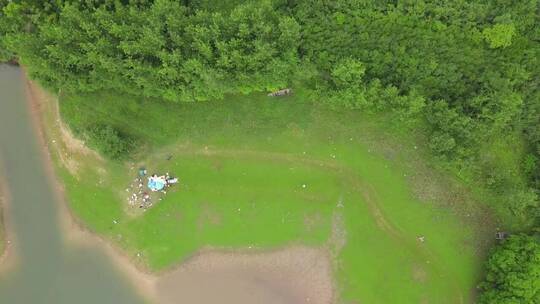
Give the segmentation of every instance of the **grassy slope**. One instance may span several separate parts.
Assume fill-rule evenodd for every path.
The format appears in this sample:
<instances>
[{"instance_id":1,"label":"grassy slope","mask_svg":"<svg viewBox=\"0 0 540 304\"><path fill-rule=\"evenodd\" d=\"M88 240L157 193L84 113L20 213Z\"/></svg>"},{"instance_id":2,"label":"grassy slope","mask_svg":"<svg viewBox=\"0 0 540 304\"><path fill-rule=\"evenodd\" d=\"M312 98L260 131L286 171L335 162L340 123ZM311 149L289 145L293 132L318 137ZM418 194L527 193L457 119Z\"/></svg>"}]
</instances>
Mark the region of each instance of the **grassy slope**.
<instances>
[{"instance_id":1,"label":"grassy slope","mask_svg":"<svg viewBox=\"0 0 540 304\"><path fill-rule=\"evenodd\" d=\"M142 253L141 259L151 268L158 270L174 265L202 246L237 248L269 248L294 243L303 243L327 246L337 254L336 269L342 298L370 303L417 303L423 300L439 303L458 303L460 298L468 300L478 277L480 257L475 254L475 232L452 212L433 201L420 201L414 197L405 176L415 174L397 160L385 159L379 154L376 146L365 140L373 132L372 125L355 113L331 113L299 102L293 98L271 99L261 95L229 98L218 105L211 103L187 105L162 104L158 101L115 96L104 93L81 97L70 96L62 100L62 112L74 129L101 120L111 123L146 142L140 157L135 164L121 164L72 155L80 164L78 175L74 176L60 166L58 170L66 187L74 213L91 229L118 242L131 254ZM169 193L157 205L135 219L125 213L125 187L134 176L137 164L145 164L150 170L171 172L181 177L182 185ZM346 245L339 251L339 233L331 237L342 223L346 232ZM425 244L415 240L420 234L426 237ZM343 208L337 207L339 201L343 202ZM343 223L334 219L342 217Z\"/></svg>"}]
</instances>

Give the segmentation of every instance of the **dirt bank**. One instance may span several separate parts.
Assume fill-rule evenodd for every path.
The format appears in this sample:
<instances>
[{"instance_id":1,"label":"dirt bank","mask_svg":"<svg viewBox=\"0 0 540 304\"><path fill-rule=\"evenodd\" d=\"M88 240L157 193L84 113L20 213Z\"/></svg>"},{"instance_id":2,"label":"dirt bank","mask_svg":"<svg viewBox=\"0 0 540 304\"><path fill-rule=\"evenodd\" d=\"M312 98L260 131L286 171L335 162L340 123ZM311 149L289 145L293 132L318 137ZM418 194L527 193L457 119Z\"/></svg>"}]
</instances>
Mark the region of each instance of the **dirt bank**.
<instances>
[{"instance_id":1,"label":"dirt bank","mask_svg":"<svg viewBox=\"0 0 540 304\"><path fill-rule=\"evenodd\" d=\"M159 302L165 304L180 303L180 299L192 303L207 304L220 303L297 304L303 303L328 304L333 302L332 271L328 255L318 249L302 247L289 247L282 250L261 253L215 252L204 252L194 257L175 270L161 277L157 283L157 291Z\"/></svg>"},{"instance_id":2,"label":"dirt bank","mask_svg":"<svg viewBox=\"0 0 540 304\"><path fill-rule=\"evenodd\" d=\"M58 144L52 145L53 140L62 141L64 146L69 146L73 153L88 153L62 124L58 115L56 99L34 83L26 79L26 90L34 126L39 135L40 143L44 155L46 170L58 197L60 215L66 241L73 242L81 246L100 246L105 250L122 273L127 276L141 294L152 302L168 304L173 303L224 303L247 304L258 303L263 304L284 303L332 303L335 297L330 258L325 250L298 246L285 248L270 252L248 253L215 251L205 250L177 268L159 276L137 268L128 256L112 244L89 232L70 214L62 187L55 178L50 153L57 153ZM63 165L73 166L67 170L77 167L68 161L62 160ZM52 130L60 126L60 130Z\"/></svg>"}]
</instances>

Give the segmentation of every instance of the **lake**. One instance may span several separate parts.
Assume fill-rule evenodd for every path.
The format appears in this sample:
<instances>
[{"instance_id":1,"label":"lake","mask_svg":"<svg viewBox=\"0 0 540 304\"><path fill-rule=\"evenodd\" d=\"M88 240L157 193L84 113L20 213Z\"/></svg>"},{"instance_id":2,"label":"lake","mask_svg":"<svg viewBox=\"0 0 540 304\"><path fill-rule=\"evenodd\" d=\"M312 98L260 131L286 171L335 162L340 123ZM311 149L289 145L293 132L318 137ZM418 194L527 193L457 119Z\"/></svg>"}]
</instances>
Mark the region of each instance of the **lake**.
<instances>
[{"instance_id":1,"label":"lake","mask_svg":"<svg viewBox=\"0 0 540 304\"><path fill-rule=\"evenodd\" d=\"M95 246L81 246L68 242L61 228L59 208L60 204L55 197L54 183L49 180L46 170L45 161L37 136L32 124L27 98L25 94L25 75L19 67L7 65L0 65L0 175L7 184L9 206L4 215L10 224L8 237L14 244L15 264L0 274L0 303L20 303L27 304L40 303L69 304L100 303L140 303L144 302L126 276L118 270L103 250Z\"/></svg>"}]
</instances>

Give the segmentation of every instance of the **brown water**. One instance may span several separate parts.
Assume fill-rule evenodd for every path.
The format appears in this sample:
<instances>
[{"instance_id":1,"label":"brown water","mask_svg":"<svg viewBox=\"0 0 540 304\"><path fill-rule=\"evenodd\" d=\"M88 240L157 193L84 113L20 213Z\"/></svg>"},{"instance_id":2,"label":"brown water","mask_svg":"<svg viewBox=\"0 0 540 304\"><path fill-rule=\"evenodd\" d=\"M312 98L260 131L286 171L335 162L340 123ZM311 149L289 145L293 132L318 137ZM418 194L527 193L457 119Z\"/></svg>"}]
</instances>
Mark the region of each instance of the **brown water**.
<instances>
[{"instance_id":1,"label":"brown water","mask_svg":"<svg viewBox=\"0 0 540 304\"><path fill-rule=\"evenodd\" d=\"M81 247L66 242L60 228L58 207L52 187L52 183L48 180L36 135L32 127L24 89L24 78L21 70L15 66L0 65L0 174L6 182L9 195L9 208L5 215L10 221L10 238L14 239L16 259L16 264L0 274L0 303L32 304L37 303L71 304L100 303L143 303L124 275L120 274L102 250L97 248Z\"/></svg>"}]
</instances>

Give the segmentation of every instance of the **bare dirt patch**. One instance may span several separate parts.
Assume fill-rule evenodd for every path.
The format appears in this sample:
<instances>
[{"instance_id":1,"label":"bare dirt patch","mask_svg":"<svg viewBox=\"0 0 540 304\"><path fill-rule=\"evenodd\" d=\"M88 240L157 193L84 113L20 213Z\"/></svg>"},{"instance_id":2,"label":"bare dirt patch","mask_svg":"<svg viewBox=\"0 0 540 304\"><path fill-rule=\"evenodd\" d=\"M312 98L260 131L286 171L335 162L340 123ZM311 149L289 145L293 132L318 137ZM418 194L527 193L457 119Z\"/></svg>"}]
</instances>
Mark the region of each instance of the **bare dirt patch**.
<instances>
[{"instance_id":1,"label":"bare dirt patch","mask_svg":"<svg viewBox=\"0 0 540 304\"><path fill-rule=\"evenodd\" d=\"M414 264L412 268L412 276L414 280L420 283L425 283L428 278L428 274L421 264Z\"/></svg>"},{"instance_id":2,"label":"bare dirt patch","mask_svg":"<svg viewBox=\"0 0 540 304\"><path fill-rule=\"evenodd\" d=\"M297 304L304 303L327 304L332 303L334 299L331 264L329 255L320 249L304 247L291 247L273 252L258 253L218 252L203 252L185 263L177 269L162 276L158 281L156 286L157 290L158 302L163 304L184 303L212 304L217 303L256 304Z\"/></svg>"},{"instance_id":3,"label":"bare dirt patch","mask_svg":"<svg viewBox=\"0 0 540 304\"><path fill-rule=\"evenodd\" d=\"M221 216L217 211L212 208L210 204L206 203L202 203L201 212L198 219L197 220L197 226L199 230L201 230L205 227L209 225L214 226L220 225L222 221Z\"/></svg>"}]
</instances>

